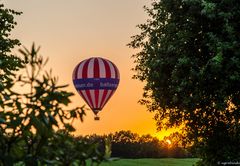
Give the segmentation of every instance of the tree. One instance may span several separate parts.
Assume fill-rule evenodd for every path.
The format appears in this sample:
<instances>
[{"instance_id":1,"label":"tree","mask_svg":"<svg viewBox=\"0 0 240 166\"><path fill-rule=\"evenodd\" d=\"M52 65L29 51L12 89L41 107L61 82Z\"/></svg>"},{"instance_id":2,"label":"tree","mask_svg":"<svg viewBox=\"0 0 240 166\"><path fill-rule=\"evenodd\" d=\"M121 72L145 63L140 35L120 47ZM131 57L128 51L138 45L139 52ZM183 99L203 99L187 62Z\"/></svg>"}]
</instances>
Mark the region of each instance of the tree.
<instances>
[{"instance_id":1,"label":"tree","mask_svg":"<svg viewBox=\"0 0 240 166\"><path fill-rule=\"evenodd\" d=\"M165 127L167 128L184 124L183 129L189 142L193 143L200 148L198 153L202 159L203 165L215 165L220 161L239 161L240 157L239 149L240 143L240 81L240 35L239 31L240 25L240 1L234 0L223 0L219 1L213 0L155 0L152 4L152 8L145 8L150 18L147 22L137 26L141 29L141 33L132 37L132 42L128 45L141 51L134 55L136 65L134 70L138 73L133 77L146 82L143 95L144 99L140 101L143 104L147 105L149 111L156 112L155 117L157 123L158 129Z\"/></svg>"},{"instance_id":2,"label":"tree","mask_svg":"<svg viewBox=\"0 0 240 166\"><path fill-rule=\"evenodd\" d=\"M14 15L20 15L21 13L22 12L17 12L13 10L4 8L4 4L0 4L0 83L1 89L2 89L4 82L9 79L13 74L13 72L21 67L22 61L17 57L11 54L11 50L16 46L19 46L20 44L19 40L10 38L10 33L17 23L14 20Z\"/></svg>"},{"instance_id":3,"label":"tree","mask_svg":"<svg viewBox=\"0 0 240 166\"><path fill-rule=\"evenodd\" d=\"M71 109L66 108L71 102L70 98L74 94L63 89L69 85L58 85L57 81L58 81L57 77L52 76L52 71L48 72L43 70L48 60L46 60L41 56L39 54L40 47L36 48L34 44L33 44L30 52L27 48L20 49L24 60L23 69L16 74L14 79L9 83L9 87L4 89L5 93L4 98L1 102L0 115L1 120L0 123L0 165L11 165L20 161L22 161L28 165L36 165L40 163L46 163L46 158L40 156L45 156L44 148L48 145L49 140L55 135L54 129L63 128L69 132L76 130L72 126L71 122L76 118L82 119L85 114L83 106Z\"/></svg>"},{"instance_id":4,"label":"tree","mask_svg":"<svg viewBox=\"0 0 240 166\"><path fill-rule=\"evenodd\" d=\"M12 81L12 79L14 76L14 71L15 71L22 67L23 61L18 57L13 55L11 52L14 47L20 45L20 43L18 39L11 39L10 37L10 33L13 29L17 23L14 20L14 15L20 15L21 13L22 12L17 12L13 10L4 8L4 4L0 4L0 105L2 104L2 100L7 96L6 91L11 85ZM2 120L0 116L0 118L0 123Z\"/></svg>"},{"instance_id":5,"label":"tree","mask_svg":"<svg viewBox=\"0 0 240 166\"><path fill-rule=\"evenodd\" d=\"M169 135L170 136L165 136L163 140L162 139L162 144L166 146L168 150L167 152L168 157L182 158L185 157L193 157L190 152L191 148L190 150L191 147L184 147L183 145L184 139L183 134L182 136L179 132L175 132Z\"/></svg>"}]
</instances>

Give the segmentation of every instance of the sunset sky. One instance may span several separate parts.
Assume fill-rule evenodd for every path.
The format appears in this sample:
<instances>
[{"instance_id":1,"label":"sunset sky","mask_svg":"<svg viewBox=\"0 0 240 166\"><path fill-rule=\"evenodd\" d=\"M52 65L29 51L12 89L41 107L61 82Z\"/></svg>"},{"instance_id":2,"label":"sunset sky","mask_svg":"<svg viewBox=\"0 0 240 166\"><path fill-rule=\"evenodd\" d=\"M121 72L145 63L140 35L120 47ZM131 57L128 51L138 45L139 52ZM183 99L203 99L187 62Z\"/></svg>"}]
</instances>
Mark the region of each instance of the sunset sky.
<instances>
[{"instance_id":1,"label":"sunset sky","mask_svg":"<svg viewBox=\"0 0 240 166\"><path fill-rule=\"evenodd\" d=\"M33 42L41 46L41 55L51 58L47 67L52 67L54 75L58 76L61 84L69 84L68 90L76 94L72 99L71 107L78 106L82 106L84 102L77 93L72 83L72 73L75 66L81 61L90 57L100 56L110 60L115 63L119 69L121 77L120 83L118 88L114 95L100 113L101 121L94 121L94 116L92 112L88 111L83 123L76 121L74 125L77 129L76 134L105 134L121 130L130 130L142 134L151 134L160 138L168 134L172 131L163 131L156 134L156 128L152 113L147 112L145 107L137 103L142 96L144 83L131 78L134 73L131 69L134 65L131 55L138 51L127 47L126 44L131 41L130 37L140 32L136 27L137 24L144 23L148 17L143 8L144 5L150 6L151 0L52 0L2 0L6 7L24 12L21 16L16 16L17 25L12 33L12 37L19 39L23 45L29 48Z\"/></svg>"}]
</instances>

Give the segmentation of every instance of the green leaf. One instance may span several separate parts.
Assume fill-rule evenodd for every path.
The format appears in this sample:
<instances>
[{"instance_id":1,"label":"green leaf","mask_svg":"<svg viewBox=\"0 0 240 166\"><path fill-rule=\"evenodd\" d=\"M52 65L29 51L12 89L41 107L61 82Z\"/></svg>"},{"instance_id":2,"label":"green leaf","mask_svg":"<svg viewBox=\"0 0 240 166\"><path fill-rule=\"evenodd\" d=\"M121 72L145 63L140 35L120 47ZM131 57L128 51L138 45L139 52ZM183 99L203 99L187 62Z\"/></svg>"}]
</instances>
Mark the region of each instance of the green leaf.
<instances>
[{"instance_id":1,"label":"green leaf","mask_svg":"<svg viewBox=\"0 0 240 166\"><path fill-rule=\"evenodd\" d=\"M18 127L21 123L22 125L22 120L24 119L20 117L16 117L16 119L11 121L9 124L11 125L9 126L12 126L14 128Z\"/></svg>"},{"instance_id":2,"label":"green leaf","mask_svg":"<svg viewBox=\"0 0 240 166\"><path fill-rule=\"evenodd\" d=\"M25 145L26 147L24 140L22 140L18 141L15 145L14 143L13 146L11 148L10 153L12 157L13 155L15 159L22 159L25 154Z\"/></svg>"},{"instance_id":3,"label":"green leaf","mask_svg":"<svg viewBox=\"0 0 240 166\"><path fill-rule=\"evenodd\" d=\"M48 132L46 127L45 126L43 122L42 122L37 118L33 115L31 115L31 122L36 129L37 130L37 134L41 135L42 136L46 135L46 132Z\"/></svg>"},{"instance_id":4,"label":"green leaf","mask_svg":"<svg viewBox=\"0 0 240 166\"><path fill-rule=\"evenodd\" d=\"M72 110L71 109L70 114L72 118L76 118L77 116L76 110Z\"/></svg>"},{"instance_id":5,"label":"green leaf","mask_svg":"<svg viewBox=\"0 0 240 166\"><path fill-rule=\"evenodd\" d=\"M56 119L50 114L49 115L49 119L51 123L58 127L58 123Z\"/></svg>"},{"instance_id":6,"label":"green leaf","mask_svg":"<svg viewBox=\"0 0 240 166\"><path fill-rule=\"evenodd\" d=\"M65 128L70 132L74 132L76 129L70 124L66 124L68 123L64 124Z\"/></svg>"},{"instance_id":7,"label":"green leaf","mask_svg":"<svg viewBox=\"0 0 240 166\"><path fill-rule=\"evenodd\" d=\"M1 118L0 119L0 124L4 124L6 122L5 119Z\"/></svg>"}]
</instances>

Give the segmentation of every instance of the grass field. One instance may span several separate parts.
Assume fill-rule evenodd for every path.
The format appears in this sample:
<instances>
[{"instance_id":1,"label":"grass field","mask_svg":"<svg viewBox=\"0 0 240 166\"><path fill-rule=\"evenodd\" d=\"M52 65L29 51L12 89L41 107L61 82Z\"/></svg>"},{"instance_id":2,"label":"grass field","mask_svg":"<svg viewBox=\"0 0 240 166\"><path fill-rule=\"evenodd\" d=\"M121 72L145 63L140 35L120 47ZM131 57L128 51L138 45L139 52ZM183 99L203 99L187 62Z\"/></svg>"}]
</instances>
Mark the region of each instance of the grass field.
<instances>
[{"instance_id":1,"label":"grass field","mask_svg":"<svg viewBox=\"0 0 240 166\"><path fill-rule=\"evenodd\" d=\"M105 162L99 165L102 166L191 166L196 163L199 159L195 158L178 159L172 158L165 158L161 159L122 159L114 161L109 162Z\"/></svg>"}]
</instances>

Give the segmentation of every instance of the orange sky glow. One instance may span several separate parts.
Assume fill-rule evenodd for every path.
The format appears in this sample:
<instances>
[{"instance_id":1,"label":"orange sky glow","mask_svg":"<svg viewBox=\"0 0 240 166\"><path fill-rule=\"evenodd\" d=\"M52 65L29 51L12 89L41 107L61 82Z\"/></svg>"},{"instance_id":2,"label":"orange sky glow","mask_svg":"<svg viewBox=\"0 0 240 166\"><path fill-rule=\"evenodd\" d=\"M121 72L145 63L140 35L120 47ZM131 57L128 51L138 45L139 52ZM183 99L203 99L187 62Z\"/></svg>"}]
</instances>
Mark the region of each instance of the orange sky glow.
<instances>
[{"instance_id":1,"label":"orange sky glow","mask_svg":"<svg viewBox=\"0 0 240 166\"><path fill-rule=\"evenodd\" d=\"M131 55L137 52L125 45L131 41L130 37L140 32L136 27L137 24L144 23L148 17L143 8L144 5L150 6L152 0L73 0L69 1L63 0L43 0L39 1L35 0L2 0L1 2L8 8L23 12L22 16L16 16L16 20L18 24L12 32L12 37L19 39L23 45L29 48L34 41L36 45L41 45L40 54L50 58L48 66L53 69L54 75L58 76L61 84L69 84L68 90L76 94L72 99L71 107L78 106L82 106L84 102L77 93L72 83L72 72L75 66L81 61L90 57L100 56L109 59L117 65L121 75L119 87L113 96L99 114L101 121L94 121L94 116L92 112L88 111L83 123L75 120L74 125L77 129L76 134L103 134L112 133L121 130L130 130L142 134L150 134L161 139L174 130L163 131L156 133L155 121L153 119L154 114L147 112L146 107L137 103L142 96L144 83L132 79L134 72L130 70L134 65Z\"/></svg>"}]
</instances>

